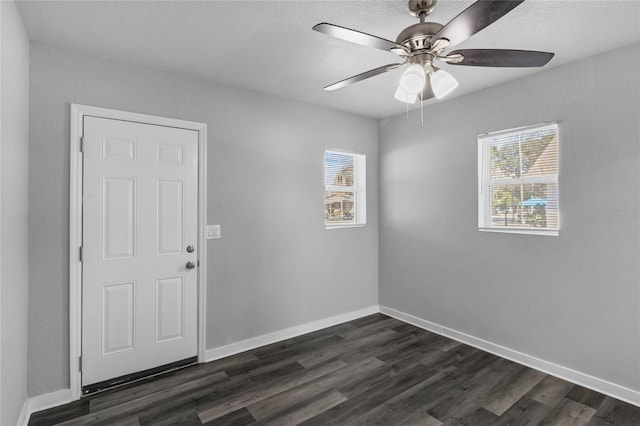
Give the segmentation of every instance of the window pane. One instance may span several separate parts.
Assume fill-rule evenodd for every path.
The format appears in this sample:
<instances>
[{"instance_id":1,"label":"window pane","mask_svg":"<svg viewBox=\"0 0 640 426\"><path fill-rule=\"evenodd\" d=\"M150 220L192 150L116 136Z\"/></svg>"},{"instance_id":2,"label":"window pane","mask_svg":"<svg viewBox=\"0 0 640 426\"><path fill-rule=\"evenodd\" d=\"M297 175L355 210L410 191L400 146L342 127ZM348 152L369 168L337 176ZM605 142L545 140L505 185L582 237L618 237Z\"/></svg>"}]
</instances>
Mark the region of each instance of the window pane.
<instances>
[{"instance_id":1,"label":"window pane","mask_svg":"<svg viewBox=\"0 0 640 426\"><path fill-rule=\"evenodd\" d=\"M355 196L354 192L335 192L325 191L325 223L340 223L344 224L351 223L355 223L355 212L354 205Z\"/></svg>"},{"instance_id":2,"label":"window pane","mask_svg":"<svg viewBox=\"0 0 640 426\"><path fill-rule=\"evenodd\" d=\"M535 228L558 229L558 184L535 184L497 185L491 186L491 227L524 228Z\"/></svg>"},{"instance_id":3,"label":"window pane","mask_svg":"<svg viewBox=\"0 0 640 426\"><path fill-rule=\"evenodd\" d=\"M366 164L364 155L342 151L326 150L324 156L325 205L325 224L327 228L351 225L366 225Z\"/></svg>"},{"instance_id":4,"label":"window pane","mask_svg":"<svg viewBox=\"0 0 640 426\"><path fill-rule=\"evenodd\" d=\"M504 179L556 175L558 171L558 146L557 127L552 126L493 138L490 142L490 179Z\"/></svg>"},{"instance_id":5,"label":"window pane","mask_svg":"<svg viewBox=\"0 0 640 426\"><path fill-rule=\"evenodd\" d=\"M352 155L328 151L325 154L325 185L342 186L354 186L354 159Z\"/></svg>"}]
</instances>

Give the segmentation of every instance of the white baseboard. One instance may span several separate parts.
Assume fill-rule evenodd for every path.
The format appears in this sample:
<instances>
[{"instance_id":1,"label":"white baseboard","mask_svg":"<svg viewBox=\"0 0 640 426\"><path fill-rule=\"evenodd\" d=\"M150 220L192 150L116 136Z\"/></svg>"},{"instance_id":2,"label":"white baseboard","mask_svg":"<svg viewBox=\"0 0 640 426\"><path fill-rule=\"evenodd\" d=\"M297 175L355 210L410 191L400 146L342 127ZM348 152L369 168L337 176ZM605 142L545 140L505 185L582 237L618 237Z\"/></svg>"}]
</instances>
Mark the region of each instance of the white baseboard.
<instances>
[{"instance_id":1,"label":"white baseboard","mask_svg":"<svg viewBox=\"0 0 640 426\"><path fill-rule=\"evenodd\" d=\"M19 426L27 426L32 413L67 403L73 400L70 388L57 391L29 398L25 401L17 424Z\"/></svg>"},{"instance_id":2,"label":"white baseboard","mask_svg":"<svg viewBox=\"0 0 640 426\"><path fill-rule=\"evenodd\" d=\"M205 363L270 344L336 325L379 312L402 321L461 342L501 357L532 368L640 407L640 392L607 381L518 351L464 333L385 306L374 305L369 307L314 321L205 351ZM30 398L25 401L17 426L26 426L32 413L73 401L71 389L64 389L58 391Z\"/></svg>"},{"instance_id":3,"label":"white baseboard","mask_svg":"<svg viewBox=\"0 0 640 426\"><path fill-rule=\"evenodd\" d=\"M379 312L379 308L376 304L369 307L329 317L270 333L251 338L227 345L216 348L206 350L205 355L205 362L209 362L246 351L298 336L359 318Z\"/></svg>"},{"instance_id":4,"label":"white baseboard","mask_svg":"<svg viewBox=\"0 0 640 426\"><path fill-rule=\"evenodd\" d=\"M280 341L349 321L379 312L378 306L374 305L369 307L341 314L271 333L259 336L221 347L205 351L205 362L211 361ZM74 401L70 388L29 398L25 401L17 424L19 426L27 426L32 413Z\"/></svg>"},{"instance_id":5,"label":"white baseboard","mask_svg":"<svg viewBox=\"0 0 640 426\"><path fill-rule=\"evenodd\" d=\"M380 312L402 321L461 342L501 357L546 373L623 401L640 407L640 391L633 390L587 374L499 345L470 335L388 307L380 306Z\"/></svg>"}]
</instances>

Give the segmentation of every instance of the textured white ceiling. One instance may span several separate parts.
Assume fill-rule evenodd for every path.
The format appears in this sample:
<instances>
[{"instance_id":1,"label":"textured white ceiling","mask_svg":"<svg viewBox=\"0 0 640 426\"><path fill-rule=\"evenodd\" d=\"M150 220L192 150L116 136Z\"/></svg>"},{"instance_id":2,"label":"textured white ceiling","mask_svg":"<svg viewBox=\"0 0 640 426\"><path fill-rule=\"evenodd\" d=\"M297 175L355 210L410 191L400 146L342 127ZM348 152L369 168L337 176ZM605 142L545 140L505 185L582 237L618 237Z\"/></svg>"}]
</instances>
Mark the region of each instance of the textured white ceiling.
<instances>
[{"instance_id":1,"label":"textured white ceiling","mask_svg":"<svg viewBox=\"0 0 640 426\"><path fill-rule=\"evenodd\" d=\"M316 23L329 22L394 40L402 29L419 21L408 14L405 1L315 1L17 1L24 24L31 39L125 62L184 74L211 81L238 86L380 119L405 111L405 105L392 97L402 70L398 70L331 92L322 91L322 87L342 79L397 60L393 54L335 39L311 30ZM527 0L500 20L455 48L510 48L556 52L556 57L543 69L499 69L443 65L461 84L450 97L459 96L568 62L640 41L640 0L613 1L567 0ZM444 24L470 5L472 1L440 0L428 20ZM625 64L602 64L620 66Z\"/></svg>"}]
</instances>

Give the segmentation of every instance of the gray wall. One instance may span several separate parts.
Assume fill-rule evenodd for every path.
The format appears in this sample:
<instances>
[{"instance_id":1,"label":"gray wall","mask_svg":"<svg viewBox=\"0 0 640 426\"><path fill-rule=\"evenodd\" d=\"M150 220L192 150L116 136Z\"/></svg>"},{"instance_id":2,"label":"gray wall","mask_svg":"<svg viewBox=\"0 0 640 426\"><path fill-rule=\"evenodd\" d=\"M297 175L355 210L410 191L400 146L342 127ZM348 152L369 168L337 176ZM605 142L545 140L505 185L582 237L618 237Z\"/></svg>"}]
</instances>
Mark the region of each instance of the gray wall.
<instances>
[{"instance_id":1,"label":"gray wall","mask_svg":"<svg viewBox=\"0 0 640 426\"><path fill-rule=\"evenodd\" d=\"M31 43L31 116L29 218L30 233L29 380L29 396L68 387L68 258L69 102L204 122L208 124L208 224L222 223L222 239L209 241L207 347L212 348L376 304L378 293L378 176L378 126L376 121L236 88L213 84L72 52L43 44ZM366 153L368 164L368 225L362 229L324 230L323 150L333 147Z\"/></svg>"},{"instance_id":2,"label":"gray wall","mask_svg":"<svg viewBox=\"0 0 640 426\"><path fill-rule=\"evenodd\" d=\"M27 313L28 291L28 232L27 219L28 195L29 79L29 42L16 8L13 1L1 1L0 5L1 33L1 53L0 162L0 232L1 236L0 257L0 390L0 425L16 424L27 395Z\"/></svg>"},{"instance_id":3,"label":"gray wall","mask_svg":"<svg viewBox=\"0 0 640 426\"><path fill-rule=\"evenodd\" d=\"M410 120L400 115L380 122L380 304L632 389L640 390L639 194L640 88L640 45L636 44L599 56L555 68L510 83L431 106L425 109L425 129L420 128L419 111L412 112ZM557 120L560 124L560 174L561 230L557 237L478 232L477 227L477 134L486 132Z\"/></svg>"}]
</instances>

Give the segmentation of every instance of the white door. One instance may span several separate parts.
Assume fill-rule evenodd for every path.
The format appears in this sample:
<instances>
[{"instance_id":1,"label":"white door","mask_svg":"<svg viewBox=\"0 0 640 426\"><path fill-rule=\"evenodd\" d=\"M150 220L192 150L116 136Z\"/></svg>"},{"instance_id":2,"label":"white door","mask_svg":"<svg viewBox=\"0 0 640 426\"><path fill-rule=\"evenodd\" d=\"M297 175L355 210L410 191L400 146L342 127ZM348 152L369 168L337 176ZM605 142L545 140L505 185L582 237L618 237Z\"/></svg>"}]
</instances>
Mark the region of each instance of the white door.
<instances>
[{"instance_id":1,"label":"white door","mask_svg":"<svg viewBox=\"0 0 640 426\"><path fill-rule=\"evenodd\" d=\"M84 121L82 327L82 387L164 365L195 356L197 352L197 203L198 132L191 130L85 116Z\"/></svg>"}]
</instances>

